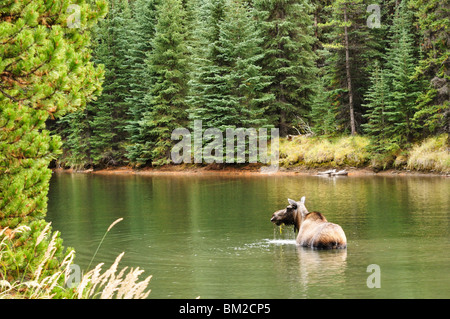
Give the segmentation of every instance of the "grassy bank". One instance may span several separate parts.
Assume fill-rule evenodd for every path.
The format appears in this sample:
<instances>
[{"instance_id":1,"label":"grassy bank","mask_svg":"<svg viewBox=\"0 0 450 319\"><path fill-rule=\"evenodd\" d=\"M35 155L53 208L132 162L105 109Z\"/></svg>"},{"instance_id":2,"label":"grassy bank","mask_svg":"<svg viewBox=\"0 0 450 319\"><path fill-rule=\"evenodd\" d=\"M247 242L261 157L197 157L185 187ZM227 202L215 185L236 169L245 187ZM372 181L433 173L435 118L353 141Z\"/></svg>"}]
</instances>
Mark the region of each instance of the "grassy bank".
<instances>
[{"instance_id":1,"label":"grassy bank","mask_svg":"<svg viewBox=\"0 0 450 319\"><path fill-rule=\"evenodd\" d=\"M363 136L351 136L327 138L322 136L315 137L299 136L288 138L281 138L279 142L279 164L283 173L293 172L297 173L303 170L307 173L315 172L329 168L344 169L352 169L357 171L370 173L393 170L403 172L419 172L443 175L450 174L450 153L448 145L448 136L444 134L436 137L429 138L407 148L399 149L394 152L381 154L372 152L371 140ZM219 173L241 174L259 172L262 164L258 163L252 164L245 163L241 164L192 164L171 164L160 166L145 166L138 168L127 166L112 166L92 169L60 168L54 171L114 174L134 173L145 174L163 173L168 174L193 173L204 173L208 172Z\"/></svg>"},{"instance_id":2,"label":"grassy bank","mask_svg":"<svg viewBox=\"0 0 450 319\"><path fill-rule=\"evenodd\" d=\"M364 167L370 159L369 154L366 149L370 142L367 138L357 136L353 137L348 137L329 139L318 137L313 137L297 136L290 140L284 139L280 139L280 165L284 167L303 166L308 168L329 167L343 167L347 166L358 167Z\"/></svg>"},{"instance_id":3,"label":"grassy bank","mask_svg":"<svg viewBox=\"0 0 450 319\"><path fill-rule=\"evenodd\" d=\"M440 136L431 138L425 140L421 143L414 146L409 153L409 156L406 167L408 169L422 171L432 171L450 174L450 147L448 147L448 136L444 135Z\"/></svg>"},{"instance_id":4,"label":"grassy bank","mask_svg":"<svg viewBox=\"0 0 450 319\"><path fill-rule=\"evenodd\" d=\"M299 167L308 168L344 168L348 167L363 168L369 168L377 171L385 169L410 170L446 174L450 174L450 154L448 146L448 135L440 135L440 136L429 138L409 148L399 150L395 153L387 154L375 154L370 152L370 138L360 136L333 138L297 136L292 139L280 139L280 166L287 168Z\"/></svg>"}]
</instances>

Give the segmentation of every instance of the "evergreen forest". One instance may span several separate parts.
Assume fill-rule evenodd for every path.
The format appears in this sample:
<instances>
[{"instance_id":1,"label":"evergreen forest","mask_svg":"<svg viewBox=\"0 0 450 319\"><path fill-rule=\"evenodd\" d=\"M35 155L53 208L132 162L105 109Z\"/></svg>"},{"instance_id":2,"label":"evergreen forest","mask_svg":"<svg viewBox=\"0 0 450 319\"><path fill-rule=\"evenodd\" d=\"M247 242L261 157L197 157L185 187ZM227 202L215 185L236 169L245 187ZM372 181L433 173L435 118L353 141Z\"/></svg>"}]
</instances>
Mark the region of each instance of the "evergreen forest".
<instances>
[{"instance_id":1,"label":"evergreen forest","mask_svg":"<svg viewBox=\"0 0 450 319\"><path fill-rule=\"evenodd\" d=\"M105 70L101 94L84 108L48 123L52 131L62 137L63 153L58 160L57 166L81 168L99 168L128 165L136 167L170 164L171 132L178 127L192 128L194 120L202 120L203 129L216 128L224 132L228 128L277 127L281 137L303 134L328 139L345 136L364 136L369 142L365 147L372 158L392 158L407 151L413 145L427 138L450 133L449 90L449 2L442 0L395 0L384 1L350 0L109 0L107 16L92 28L92 62Z\"/></svg>"}]
</instances>

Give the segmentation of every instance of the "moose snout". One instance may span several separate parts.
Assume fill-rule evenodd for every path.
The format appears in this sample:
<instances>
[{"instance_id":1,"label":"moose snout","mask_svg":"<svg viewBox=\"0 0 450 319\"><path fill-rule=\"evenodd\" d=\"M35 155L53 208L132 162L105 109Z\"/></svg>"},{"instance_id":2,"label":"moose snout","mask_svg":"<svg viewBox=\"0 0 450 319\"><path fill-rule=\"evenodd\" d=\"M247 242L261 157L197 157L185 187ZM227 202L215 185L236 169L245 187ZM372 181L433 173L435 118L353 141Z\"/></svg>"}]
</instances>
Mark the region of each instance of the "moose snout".
<instances>
[{"instance_id":1,"label":"moose snout","mask_svg":"<svg viewBox=\"0 0 450 319\"><path fill-rule=\"evenodd\" d=\"M273 224L274 223L278 220L277 216L277 212L273 213L273 214L270 220Z\"/></svg>"},{"instance_id":2,"label":"moose snout","mask_svg":"<svg viewBox=\"0 0 450 319\"><path fill-rule=\"evenodd\" d=\"M280 215L279 217L280 212L282 212L285 210L282 210L274 212L270 220L273 224L274 223L278 225L281 224Z\"/></svg>"}]
</instances>

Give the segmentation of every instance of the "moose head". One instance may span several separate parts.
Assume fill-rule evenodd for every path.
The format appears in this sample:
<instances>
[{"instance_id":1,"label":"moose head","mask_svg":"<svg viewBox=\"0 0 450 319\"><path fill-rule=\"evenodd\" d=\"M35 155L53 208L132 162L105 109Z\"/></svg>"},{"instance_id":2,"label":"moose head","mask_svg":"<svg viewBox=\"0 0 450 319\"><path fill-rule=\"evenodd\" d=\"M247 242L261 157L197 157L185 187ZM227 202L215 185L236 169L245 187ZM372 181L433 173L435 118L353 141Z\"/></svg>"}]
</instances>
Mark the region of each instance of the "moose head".
<instances>
[{"instance_id":1,"label":"moose head","mask_svg":"<svg viewBox=\"0 0 450 319\"><path fill-rule=\"evenodd\" d=\"M295 232L299 230L301 222L309 213L305 206L305 196L303 196L300 201L296 201L288 198L289 205L284 209L276 211L272 216L271 222L278 226L282 224L289 225L294 225Z\"/></svg>"}]
</instances>

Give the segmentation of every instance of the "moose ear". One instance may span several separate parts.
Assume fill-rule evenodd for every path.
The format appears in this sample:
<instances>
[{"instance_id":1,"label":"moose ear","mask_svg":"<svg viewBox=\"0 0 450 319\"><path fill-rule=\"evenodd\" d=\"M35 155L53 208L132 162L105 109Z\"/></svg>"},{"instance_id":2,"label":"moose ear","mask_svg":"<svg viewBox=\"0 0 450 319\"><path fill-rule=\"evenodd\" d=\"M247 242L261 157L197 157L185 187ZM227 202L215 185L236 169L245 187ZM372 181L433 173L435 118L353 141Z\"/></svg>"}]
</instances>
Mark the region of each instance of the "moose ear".
<instances>
[{"instance_id":1,"label":"moose ear","mask_svg":"<svg viewBox=\"0 0 450 319\"><path fill-rule=\"evenodd\" d=\"M297 207L297 202L293 200L288 198L288 201L291 206L296 207Z\"/></svg>"},{"instance_id":2,"label":"moose ear","mask_svg":"<svg viewBox=\"0 0 450 319\"><path fill-rule=\"evenodd\" d=\"M300 201L303 205L305 202L305 198L306 200L305 196L303 196Z\"/></svg>"}]
</instances>

